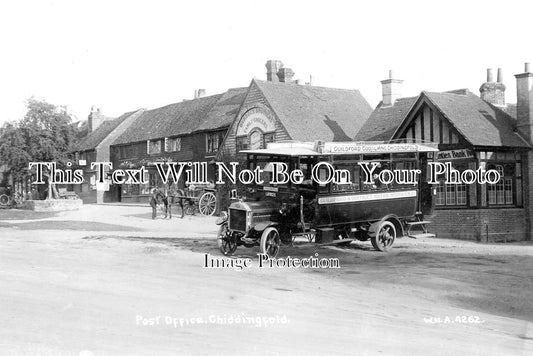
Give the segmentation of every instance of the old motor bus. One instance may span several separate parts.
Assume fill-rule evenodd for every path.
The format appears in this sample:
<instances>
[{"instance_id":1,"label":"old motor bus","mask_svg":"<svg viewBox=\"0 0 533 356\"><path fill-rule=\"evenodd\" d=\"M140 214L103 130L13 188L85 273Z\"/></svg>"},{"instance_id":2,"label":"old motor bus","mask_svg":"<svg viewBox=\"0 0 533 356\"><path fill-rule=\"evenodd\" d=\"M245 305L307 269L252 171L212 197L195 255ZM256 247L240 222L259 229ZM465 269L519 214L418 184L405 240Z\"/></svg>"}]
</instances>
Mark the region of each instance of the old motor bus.
<instances>
[{"instance_id":1,"label":"old motor bus","mask_svg":"<svg viewBox=\"0 0 533 356\"><path fill-rule=\"evenodd\" d=\"M217 244L224 255L232 255L240 244L246 247L260 246L260 251L274 258L282 245L291 245L299 235L317 243L363 241L370 240L376 250L385 251L392 246L396 238L404 236L409 224L424 223L422 216L432 210L432 190L425 177L427 162L438 149L428 144L404 143L390 144L358 142L322 142L308 143L288 142L284 143L271 143L264 149L241 151L247 154L247 168L253 170L260 166L264 173L262 184L247 184L246 196L230 204L228 211L223 213L216 223L220 225ZM371 184L366 180L367 171L363 167L373 167L372 174L376 179L385 169L390 172L420 170L416 181L402 184L396 180L387 184L377 179ZM286 163L289 173L296 169L301 170L303 177L299 183L270 184L273 164ZM340 172L349 172L349 177L326 182L331 174L331 167Z\"/></svg>"}]
</instances>

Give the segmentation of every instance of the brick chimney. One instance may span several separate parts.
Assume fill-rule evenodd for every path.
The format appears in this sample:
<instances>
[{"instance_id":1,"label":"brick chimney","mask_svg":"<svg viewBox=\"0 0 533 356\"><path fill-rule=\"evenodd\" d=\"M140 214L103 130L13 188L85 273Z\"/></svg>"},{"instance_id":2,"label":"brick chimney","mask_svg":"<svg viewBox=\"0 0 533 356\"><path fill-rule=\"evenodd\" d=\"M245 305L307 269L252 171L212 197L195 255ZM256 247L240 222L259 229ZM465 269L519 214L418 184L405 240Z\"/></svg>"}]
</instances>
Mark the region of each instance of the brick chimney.
<instances>
[{"instance_id":1,"label":"brick chimney","mask_svg":"<svg viewBox=\"0 0 533 356\"><path fill-rule=\"evenodd\" d=\"M88 133L92 132L98 128L102 123L106 119L104 115L101 113L100 108L97 108L94 106L91 107L91 112L88 117Z\"/></svg>"},{"instance_id":2,"label":"brick chimney","mask_svg":"<svg viewBox=\"0 0 533 356\"><path fill-rule=\"evenodd\" d=\"M487 81L481 85L480 89L480 95L481 99L487 102L497 106L505 106L505 93L506 87L503 83L503 73L501 68L498 68L497 82L493 82L493 74L492 69L488 68L487 71Z\"/></svg>"},{"instance_id":3,"label":"brick chimney","mask_svg":"<svg viewBox=\"0 0 533 356\"><path fill-rule=\"evenodd\" d=\"M404 80L394 79L394 74L392 70L389 70L389 79L383 80L381 81L382 87L382 106L389 106L393 105L397 99L401 97L401 86Z\"/></svg>"},{"instance_id":4,"label":"brick chimney","mask_svg":"<svg viewBox=\"0 0 533 356\"><path fill-rule=\"evenodd\" d=\"M518 74L515 75L517 82L517 129L523 136L531 142L533 139L533 74L531 71L530 63L525 63L525 69L524 73Z\"/></svg>"},{"instance_id":5,"label":"brick chimney","mask_svg":"<svg viewBox=\"0 0 533 356\"><path fill-rule=\"evenodd\" d=\"M267 81L274 82L278 82L278 76L277 74L280 69L283 68L283 64L281 61L275 60L268 60L265 65L267 69Z\"/></svg>"},{"instance_id":6,"label":"brick chimney","mask_svg":"<svg viewBox=\"0 0 533 356\"><path fill-rule=\"evenodd\" d=\"M206 90L204 89L197 89L199 90L195 90L194 97L194 99L201 98L206 96Z\"/></svg>"},{"instance_id":7,"label":"brick chimney","mask_svg":"<svg viewBox=\"0 0 533 356\"><path fill-rule=\"evenodd\" d=\"M292 83L293 81L294 71L290 68L282 68L284 67L280 68L277 74L278 77L280 82L287 83Z\"/></svg>"}]
</instances>

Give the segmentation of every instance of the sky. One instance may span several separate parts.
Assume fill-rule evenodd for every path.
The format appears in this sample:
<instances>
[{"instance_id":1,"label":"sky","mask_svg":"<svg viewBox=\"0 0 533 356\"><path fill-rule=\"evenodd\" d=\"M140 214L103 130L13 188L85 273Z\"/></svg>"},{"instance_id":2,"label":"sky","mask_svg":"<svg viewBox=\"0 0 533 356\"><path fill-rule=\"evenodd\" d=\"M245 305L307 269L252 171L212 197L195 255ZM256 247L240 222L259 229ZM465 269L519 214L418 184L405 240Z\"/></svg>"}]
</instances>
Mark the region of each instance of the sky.
<instances>
[{"instance_id":1,"label":"sky","mask_svg":"<svg viewBox=\"0 0 533 356\"><path fill-rule=\"evenodd\" d=\"M57 105L65 105L76 120L86 119L92 106L99 107L106 116L114 117L139 108L154 108L193 98L195 89L206 88L207 95L220 93L232 87L247 87L253 78L266 79L265 62L270 59L280 60L295 71L295 78L305 81L312 75L313 85L360 90L373 108L381 101L381 80L386 79L391 68L397 79L403 79L403 96L417 95L421 90L438 91L466 88L479 95L479 87L486 79L486 68L503 68L507 103L516 102L515 74L524 72L524 62L533 62L533 0L483 1L409 1L374 0L370 1L315 0L299 1L279 0L125 1L27 1L0 2L0 123L24 117L26 100L32 96Z\"/></svg>"}]
</instances>

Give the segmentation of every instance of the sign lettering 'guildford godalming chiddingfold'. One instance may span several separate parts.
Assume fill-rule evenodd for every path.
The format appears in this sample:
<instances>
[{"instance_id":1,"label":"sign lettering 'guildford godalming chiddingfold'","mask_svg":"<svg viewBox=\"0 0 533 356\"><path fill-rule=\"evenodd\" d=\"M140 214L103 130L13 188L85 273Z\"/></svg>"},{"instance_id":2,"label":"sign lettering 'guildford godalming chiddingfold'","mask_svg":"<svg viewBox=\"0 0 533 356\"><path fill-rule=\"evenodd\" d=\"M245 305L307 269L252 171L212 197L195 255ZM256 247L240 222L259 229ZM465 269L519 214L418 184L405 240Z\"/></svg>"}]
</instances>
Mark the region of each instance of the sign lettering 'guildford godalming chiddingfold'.
<instances>
[{"instance_id":1,"label":"sign lettering 'guildford godalming chiddingfold'","mask_svg":"<svg viewBox=\"0 0 533 356\"><path fill-rule=\"evenodd\" d=\"M264 184L265 171L270 178L268 184L300 184L309 182L302 170L296 169L289 171L287 163L279 162L271 162L263 168L257 167L253 170L247 169L238 169L239 162L230 162L229 165L221 162L216 162L217 170L217 179L216 184L236 183L249 184ZM497 170L485 170L482 166L476 170L468 169L461 172L453 168L451 162L428 162L428 183L435 185L443 175L447 184L495 184L502 178ZM161 181L165 184L171 183L176 184L183 175L187 184L208 184L207 162L154 162ZM410 185L417 184L421 169L399 170L379 169L381 165L377 162L357 162L364 174L364 184L373 184L377 182L383 184L405 184ZM96 171L96 183L101 185L106 184L148 184L147 177L148 170L143 166L137 169L119 169L113 170L112 162L92 162L90 167ZM49 182L53 184L80 184L84 182L83 169L58 169L56 162L30 162L29 169L35 171L35 179L34 184L45 184L45 176L49 176ZM350 171L345 169L337 169L330 163L323 161L313 165L310 179L320 185L331 183L344 184L352 184L352 179Z\"/></svg>"}]
</instances>

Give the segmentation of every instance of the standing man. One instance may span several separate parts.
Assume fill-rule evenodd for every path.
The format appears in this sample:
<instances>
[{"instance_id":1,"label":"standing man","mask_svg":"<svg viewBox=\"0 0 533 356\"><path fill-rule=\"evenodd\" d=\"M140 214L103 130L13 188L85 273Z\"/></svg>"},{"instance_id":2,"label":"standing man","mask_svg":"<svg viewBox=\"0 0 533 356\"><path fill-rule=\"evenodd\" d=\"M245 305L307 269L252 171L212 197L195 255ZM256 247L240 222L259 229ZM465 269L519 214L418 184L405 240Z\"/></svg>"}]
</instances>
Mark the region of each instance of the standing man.
<instances>
[{"instance_id":1,"label":"standing man","mask_svg":"<svg viewBox=\"0 0 533 356\"><path fill-rule=\"evenodd\" d=\"M169 189L167 189L166 188L165 193L162 199L165 209L165 218L167 218L167 213L169 217L170 220L172 218L171 205L173 203L172 199L173 199L172 193L171 191L169 195Z\"/></svg>"},{"instance_id":2,"label":"standing man","mask_svg":"<svg viewBox=\"0 0 533 356\"><path fill-rule=\"evenodd\" d=\"M150 198L150 205L152 208L152 218L153 220L156 219L157 214L157 210L158 198L159 192L157 188L153 188L151 197Z\"/></svg>"}]
</instances>

